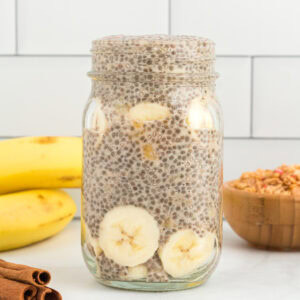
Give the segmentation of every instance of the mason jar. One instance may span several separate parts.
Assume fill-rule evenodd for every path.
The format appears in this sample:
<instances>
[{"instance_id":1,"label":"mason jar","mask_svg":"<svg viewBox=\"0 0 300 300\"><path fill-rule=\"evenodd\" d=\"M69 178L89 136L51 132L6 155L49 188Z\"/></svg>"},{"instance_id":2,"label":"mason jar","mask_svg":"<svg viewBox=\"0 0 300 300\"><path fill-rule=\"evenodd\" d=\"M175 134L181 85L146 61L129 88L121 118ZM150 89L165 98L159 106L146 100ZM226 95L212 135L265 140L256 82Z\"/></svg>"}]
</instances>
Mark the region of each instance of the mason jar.
<instances>
[{"instance_id":1,"label":"mason jar","mask_svg":"<svg viewBox=\"0 0 300 300\"><path fill-rule=\"evenodd\" d=\"M221 109L215 94L214 43L206 38L186 36L155 36L112 36L93 41L92 52L92 71L88 74L92 81L92 90L85 109L83 125L83 152L82 219L82 242L83 256L90 271L100 283L114 287L137 290L160 291L186 289L202 284L210 276L219 258L222 241L222 163L223 129Z\"/></svg>"}]
</instances>

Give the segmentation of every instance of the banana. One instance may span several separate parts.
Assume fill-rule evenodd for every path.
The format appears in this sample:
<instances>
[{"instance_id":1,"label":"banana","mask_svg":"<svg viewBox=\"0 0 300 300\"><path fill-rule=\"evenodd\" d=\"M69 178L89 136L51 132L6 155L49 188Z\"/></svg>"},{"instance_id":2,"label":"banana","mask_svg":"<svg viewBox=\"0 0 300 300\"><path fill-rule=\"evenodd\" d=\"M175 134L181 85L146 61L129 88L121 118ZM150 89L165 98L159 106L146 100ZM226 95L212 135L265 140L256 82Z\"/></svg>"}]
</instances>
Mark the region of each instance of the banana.
<instances>
[{"instance_id":1,"label":"banana","mask_svg":"<svg viewBox=\"0 0 300 300\"><path fill-rule=\"evenodd\" d=\"M132 267L143 263L153 256L158 247L159 234L160 236L158 225L156 221L145 209L130 205L116 207L106 213L100 225L99 240L101 247L104 252L105 256L111 259L119 265Z\"/></svg>"},{"instance_id":2,"label":"banana","mask_svg":"<svg viewBox=\"0 0 300 300\"><path fill-rule=\"evenodd\" d=\"M82 216L81 221L81 245L83 245L86 241L86 235L87 237L86 229L86 225L84 221L84 219Z\"/></svg>"},{"instance_id":3,"label":"banana","mask_svg":"<svg viewBox=\"0 0 300 300\"><path fill-rule=\"evenodd\" d=\"M163 120L169 117L170 115L169 109L166 107L156 103L144 102L136 105L129 110L129 119L133 122L133 126L137 128L138 128L142 127L144 122L151 121Z\"/></svg>"},{"instance_id":4,"label":"banana","mask_svg":"<svg viewBox=\"0 0 300 300\"><path fill-rule=\"evenodd\" d=\"M80 205L81 215L82 216L81 219L81 245L83 245L86 241L86 230L87 226L85 222L84 211L85 211L84 206L85 202L84 197L82 192L81 194L81 201Z\"/></svg>"},{"instance_id":5,"label":"banana","mask_svg":"<svg viewBox=\"0 0 300 300\"><path fill-rule=\"evenodd\" d=\"M128 273L124 279L128 280L130 281L143 279L147 277L147 272L148 274L147 267L144 265L138 265L134 267L128 267Z\"/></svg>"},{"instance_id":6,"label":"banana","mask_svg":"<svg viewBox=\"0 0 300 300\"><path fill-rule=\"evenodd\" d=\"M186 276L191 274L195 271L208 260L211 256L213 252L215 240L215 235L211 233L207 232L205 236L201 238L193 231L189 229L184 229L172 234L167 242L159 251L159 256L162 262L165 271L174 278L178 278Z\"/></svg>"},{"instance_id":7,"label":"banana","mask_svg":"<svg viewBox=\"0 0 300 300\"><path fill-rule=\"evenodd\" d=\"M92 128L103 134L105 131L107 127L107 121L104 113L102 109L102 105L99 99L95 98L93 99L97 102L97 107L93 115L92 124Z\"/></svg>"},{"instance_id":8,"label":"banana","mask_svg":"<svg viewBox=\"0 0 300 300\"><path fill-rule=\"evenodd\" d=\"M157 160L158 158L156 153L154 149L153 150L153 146L149 144L144 144L142 148L144 157L149 160Z\"/></svg>"},{"instance_id":9,"label":"banana","mask_svg":"<svg viewBox=\"0 0 300 300\"><path fill-rule=\"evenodd\" d=\"M92 237L91 233L88 227L89 226L85 226L85 234L86 242L88 246L89 250L90 251L92 255L97 257L101 255L102 251L102 250L99 243L99 239L97 238Z\"/></svg>"},{"instance_id":10,"label":"banana","mask_svg":"<svg viewBox=\"0 0 300 300\"><path fill-rule=\"evenodd\" d=\"M96 97L97 105L97 106L94 113L92 117L92 126L93 130L97 131L98 135L98 137L95 146L97 148L101 145L103 137L107 128L108 127L106 118L103 110L102 109L102 105L100 101Z\"/></svg>"},{"instance_id":11,"label":"banana","mask_svg":"<svg viewBox=\"0 0 300 300\"><path fill-rule=\"evenodd\" d=\"M186 119L186 122L189 127L193 130L198 130L206 128L207 129L213 129L214 127L214 122L212 116L210 112L201 102L201 98L200 97L192 100L188 111L188 115Z\"/></svg>"},{"instance_id":12,"label":"banana","mask_svg":"<svg viewBox=\"0 0 300 300\"><path fill-rule=\"evenodd\" d=\"M74 215L76 210L76 205L70 196L65 192L57 190L48 190L41 189L37 190L32 190L9 194L0 196L0 251L22 247L45 239L59 232L70 222Z\"/></svg>"},{"instance_id":13,"label":"banana","mask_svg":"<svg viewBox=\"0 0 300 300\"><path fill-rule=\"evenodd\" d=\"M82 143L81 138L73 137L26 137L6 140L0 142L0 194L8 193L23 190L39 188L55 188L80 187L81 183Z\"/></svg>"}]
</instances>

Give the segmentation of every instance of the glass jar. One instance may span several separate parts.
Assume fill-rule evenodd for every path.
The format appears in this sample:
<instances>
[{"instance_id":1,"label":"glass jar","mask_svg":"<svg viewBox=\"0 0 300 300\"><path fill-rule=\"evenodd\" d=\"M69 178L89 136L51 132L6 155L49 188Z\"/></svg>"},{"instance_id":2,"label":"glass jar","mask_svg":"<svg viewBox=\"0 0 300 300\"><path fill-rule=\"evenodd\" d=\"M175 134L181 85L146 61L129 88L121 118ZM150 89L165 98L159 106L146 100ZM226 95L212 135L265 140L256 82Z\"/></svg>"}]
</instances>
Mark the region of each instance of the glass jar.
<instances>
[{"instance_id":1,"label":"glass jar","mask_svg":"<svg viewBox=\"0 0 300 300\"><path fill-rule=\"evenodd\" d=\"M202 284L212 272L218 260L222 241L222 164L223 130L221 110L215 96L214 45L209 39L184 36L156 36L113 36L94 41L92 49L92 70L89 74L92 80L92 91L84 113L83 146L84 158L82 196L82 249L87 266L99 282L114 287L139 290L160 291L186 289Z\"/></svg>"}]
</instances>

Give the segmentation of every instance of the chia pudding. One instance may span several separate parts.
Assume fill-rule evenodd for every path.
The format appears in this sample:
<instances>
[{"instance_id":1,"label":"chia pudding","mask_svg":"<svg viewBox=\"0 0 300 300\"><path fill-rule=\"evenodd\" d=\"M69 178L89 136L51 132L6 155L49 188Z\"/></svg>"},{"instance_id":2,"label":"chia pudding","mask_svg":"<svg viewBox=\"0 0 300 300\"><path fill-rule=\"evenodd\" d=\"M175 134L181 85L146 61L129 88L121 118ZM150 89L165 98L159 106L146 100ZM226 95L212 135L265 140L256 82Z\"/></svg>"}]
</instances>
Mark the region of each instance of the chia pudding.
<instances>
[{"instance_id":1,"label":"chia pudding","mask_svg":"<svg viewBox=\"0 0 300 300\"><path fill-rule=\"evenodd\" d=\"M203 38L179 36L112 36L93 42L92 92L85 113L83 137L84 162L83 169L82 204L82 240L84 255L95 276L100 282L111 285L115 282L140 282L145 284L138 289L147 289L146 283L167 283L170 290L172 282L195 283L205 280L212 271L218 259L222 236L222 207L221 203L223 131L220 108L215 96L214 83L216 76L214 69L214 44L209 40Z\"/></svg>"}]
</instances>

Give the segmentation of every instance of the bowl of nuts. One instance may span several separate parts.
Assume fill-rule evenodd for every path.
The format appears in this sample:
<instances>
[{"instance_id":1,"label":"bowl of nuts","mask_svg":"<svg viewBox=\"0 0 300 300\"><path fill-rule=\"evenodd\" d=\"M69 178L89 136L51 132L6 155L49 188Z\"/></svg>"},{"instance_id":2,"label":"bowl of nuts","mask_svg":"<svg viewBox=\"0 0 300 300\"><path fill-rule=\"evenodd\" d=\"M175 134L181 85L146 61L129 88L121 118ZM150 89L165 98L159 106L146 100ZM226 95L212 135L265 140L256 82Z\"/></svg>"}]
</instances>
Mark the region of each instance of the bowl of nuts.
<instances>
[{"instance_id":1,"label":"bowl of nuts","mask_svg":"<svg viewBox=\"0 0 300 300\"><path fill-rule=\"evenodd\" d=\"M286 250L295 249L300 249L300 165L295 165L289 166L283 165L273 170L265 170L259 169L254 172L249 172L243 173L239 179L225 183L223 187L224 209L224 214L226 219L234 231L241 237L246 240L251 244L263 248Z\"/></svg>"}]
</instances>

